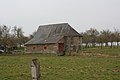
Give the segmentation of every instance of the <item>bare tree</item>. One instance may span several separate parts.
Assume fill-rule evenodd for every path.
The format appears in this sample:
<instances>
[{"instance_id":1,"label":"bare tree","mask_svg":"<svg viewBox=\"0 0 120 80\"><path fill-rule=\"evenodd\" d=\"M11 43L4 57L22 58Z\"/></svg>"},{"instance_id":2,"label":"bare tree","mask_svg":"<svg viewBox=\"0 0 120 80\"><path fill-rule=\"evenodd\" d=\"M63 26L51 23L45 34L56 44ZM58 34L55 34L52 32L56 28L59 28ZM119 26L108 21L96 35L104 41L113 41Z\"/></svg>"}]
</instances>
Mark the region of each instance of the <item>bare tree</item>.
<instances>
[{"instance_id":1,"label":"bare tree","mask_svg":"<svg viewBox=\"0 0 120 80\"><path fill-rule=\"evenodd\" d=\"M23 33L24 33L22 29L23 28L18 28L17 31L17 36L18 38L23 37Z\"/></svg>"},{"instance_id":2,"label":"bare tree","mask_svg":"<svg viewBox=\"0 0 120 80\"><path fill-rule=\"evenodd\" d=\"M11 27L5 26L7 25L3 25L1 26L0 27L0 46L4 46L5 52L13 50L14 46L15 47L17 48L18 44L21 48L21 45L28 41L29 40L27 36L26 38L23 33L24 33L22 29L23 28L20 28L16 26L15 25L11 31ZM11 33L12 32L14 33Z\"/></svg>"},{"instance_id":3,"label":"bare tree","mask_svg":"<svg viewBox=\"0 0 120 80\"><path fill-rule=\"evenodd\" d=\"M102 40L105 44L105 46L108 46L108 43L110 40L111 31L109 29L107 30L100 31L102 39Z\"/></svg>"},{"instance_id":4,"label":"bare tree","mask_svg":"<svg viewBox=\"0 0 120 80\"><path fill-rule=\"evenodd\" d=\"M117 44L117 48L118 48L120 40L120 33L119 29L114 29L114 33L115 37L114 42L118 43Z\"/></svg>"},{"instance_id":5,"label":"bare tree","mask_svg":"<svg viewBox=\"0 0 120 80\"><path fill-rule=\"evenodd\" d=\"M111 49L113 47L113 43L115 40L115 35L116 34L112 33L110 35L110 39L111 47L110 45Z\"/></svg>"},{"instance_id":6,"label":"bare tree","mask_svg":"<svg viewBox=\"0 0 120 80\"><path fill-rule=\"evenodd\" d=\"M35 31L31 34L30 34L29 38L30 37L31 40L33 38L36 33L36 31Z\"/></svg>"},{"instance_id":7,"label":"bare tree","mask_svg":"<svg viewBox=\"0 0 120 80\"><path fill-rule=\"evenodd\" d=\"M2 38L3 36L2 42L5 48L5 53L7 51L8 43L8 39L10 35L9 31L10 33L10 27L8 27L4 25L2 27Z\"/></svg>"},{"instance_id":8,"label":"bare tree","mask_svg":"<svg viewBox=\"0 0 120 80\"><path fill-rule=\"evenodd\" d=\"M20 46L25 43L27 39L24 35L23 33L24 33L22 29L22 28L15 26L14 26L12 30L13 31L13 35L14 39L16 42L16 46L20 45L18 46L22 47Z\"/></svg>"},{"instance_id":9,"label":"bare tree","mask_svg":"<svg viewBox=\"0 0 120 80\"><path fill-rule=\"evenodd\" d=\"M1 45L2 37L2 27L0 25L0 43Z\"/></svg>"},{"instance_id":10,"label":"bare tree","mask_svg":"<svg viewBox=\"0 0 120 80\"><path fill-rule=\"evenodd\" d=\"M95 43L97 39L96 39L99 34L100 33L96 30L98 29L91 28L90 29L86 31L87 35L89 35L91 42L93 47L95 47Z\"/></svg>"},{"instance_id":11,"label":"bare tree","mask_svg":"<svg viewBox=\"0 0 120 80\"><path fill-rule=\"evenodd\" d=\"M103 42L104 44L103 39L103 37L100 33L99 36L97 36L96 40L97 38L96 43L98 43L101 48L103 47Z\"/></svg>"},{"instance_id":12,"label":"bare tree","mask_svg":"<svg viewBox=\"0 0 120 80\"><path fill-rule=\"evenodd\" d=\"M91 39L90 41L90 36L85 32L80 34L83 36L83 40L82 40L84 44L85 42L85 48L87 48L89 43L90 43Z\"/></svg>"},{"instance_id":13,"label":"bare tree","mask_svg":"<svg viewBox=\"0 0 120 80\"><path fill-rule=\"evenodd\" d=\"M17 37L17 26L14 26L12 30L11 30L13 33L13 37Z\"/></svg>"}]
</instances>

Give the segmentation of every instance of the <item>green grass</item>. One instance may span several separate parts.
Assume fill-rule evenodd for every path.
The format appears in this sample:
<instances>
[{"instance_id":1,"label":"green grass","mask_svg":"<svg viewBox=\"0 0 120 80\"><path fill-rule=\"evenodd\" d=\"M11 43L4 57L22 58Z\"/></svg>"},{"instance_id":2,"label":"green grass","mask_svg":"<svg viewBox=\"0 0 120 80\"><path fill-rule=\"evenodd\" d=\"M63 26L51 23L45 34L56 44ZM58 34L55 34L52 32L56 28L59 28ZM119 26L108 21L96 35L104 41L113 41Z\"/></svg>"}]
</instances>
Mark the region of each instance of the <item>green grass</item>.
<instances>
[{"instance_id":1,"label":"green grass","mask_svg":"<svg viewBox=\"0 0 120 80\"><path fill-rule=\"evenodd\" d=\"M119 80L120 78L120 72L112 71L117 69L120 70L120 58L110 57L109 58L103 57L99 58L95 57L79 56L62 56L46 55L36 54L33 54L29 55L0 55L0 80L32 80L31 77L31 69L30 64L31 66L31 60L34 58L38 58L40 62L41 66L42 80Z\"/></svg>"},{"instance_id":2,"label":"green grass","mask_svg":"<svg viewBox=\"0 0 120 80\"><path fill-rule=\"evenodd\" d=\"M109 55L113 56L117 56L120 57L120 47L118 48L117 48L103 47L102 49L97 47L95 48L87 48L83 49L83 52L88 53L97 53Z\"/></svg>"}]
</instances>

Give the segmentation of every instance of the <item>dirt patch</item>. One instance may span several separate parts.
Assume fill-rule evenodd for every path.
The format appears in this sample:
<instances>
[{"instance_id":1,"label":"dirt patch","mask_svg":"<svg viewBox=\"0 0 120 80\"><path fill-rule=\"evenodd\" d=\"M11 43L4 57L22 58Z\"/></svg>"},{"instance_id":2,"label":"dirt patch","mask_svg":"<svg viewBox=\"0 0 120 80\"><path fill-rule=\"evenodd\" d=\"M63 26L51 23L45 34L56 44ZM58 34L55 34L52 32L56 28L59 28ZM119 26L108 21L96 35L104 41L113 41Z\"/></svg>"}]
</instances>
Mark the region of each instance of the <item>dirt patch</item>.
<instances>
[{"instance_id":1,"label":"dirt patch","mask_svg":"<svg viewBox=\"0 0 120 80\"><path fill-rule=\"evenodd\" d=\"M89 56L102 57L118 57L116 56L109 55L105 54L95 53L82 53L79 55L85 56Z\"/></svg>"},{"instance_id":2,"label":"dirt patch","mask_svg":"<svg viewBox=\"0 0 120 80\"><path fill-rule=\"evenodd\" d=\"M116 72L120 72L120 69L114 69L111 71Z\"/></svg>"}]
</instances>

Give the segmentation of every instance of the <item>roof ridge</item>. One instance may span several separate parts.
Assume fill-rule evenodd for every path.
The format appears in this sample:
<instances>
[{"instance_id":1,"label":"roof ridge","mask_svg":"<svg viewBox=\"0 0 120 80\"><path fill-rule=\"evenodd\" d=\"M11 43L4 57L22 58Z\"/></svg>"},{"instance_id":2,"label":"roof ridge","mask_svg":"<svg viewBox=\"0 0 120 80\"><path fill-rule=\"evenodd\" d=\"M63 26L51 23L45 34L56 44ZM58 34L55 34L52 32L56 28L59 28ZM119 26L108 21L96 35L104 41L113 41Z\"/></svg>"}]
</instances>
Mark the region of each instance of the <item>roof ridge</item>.
<instances>
[{"instance_id":1,"label":"roof ridge","mask_svg":"<svg viewBox=\"0 0 120 80\"><path fill-rule=\"evenodd\" d=\"M39 27L43 26L47 26L58 25L64 25L62 24L70 25L67 23L54 23L52 24L53 23L49 24L44 25L44 24L39 26Z\"/></svg>"}]
</instances>

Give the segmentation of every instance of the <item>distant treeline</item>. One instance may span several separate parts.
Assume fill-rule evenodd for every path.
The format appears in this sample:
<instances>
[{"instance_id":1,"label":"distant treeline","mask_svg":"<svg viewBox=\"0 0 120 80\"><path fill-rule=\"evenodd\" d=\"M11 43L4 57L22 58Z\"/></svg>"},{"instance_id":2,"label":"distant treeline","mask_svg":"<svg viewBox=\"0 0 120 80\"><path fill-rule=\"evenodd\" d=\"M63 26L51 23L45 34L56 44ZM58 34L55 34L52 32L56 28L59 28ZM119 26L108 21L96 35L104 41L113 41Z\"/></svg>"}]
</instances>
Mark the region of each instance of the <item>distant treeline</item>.
<instances>
[{"instance_id":1,"label":"distant treeline","mask_svg":"<svg viewBox=\"0 0 120 80\"><path fill-rule=\"evenodd\" d=\"M24 36L24 32L23 32L22 28L16 26L12 27L4 25L1 25L0 28L0 46L3 46L5 49L5 51L8 51L13 49L14 48L19 46L20 48L21 46L22 45L27 41L29 40L29 37Z\"/></svg>"},{"instance_id":2,"label":"distant treeline","mask_svg":"<svg viewBox=\"0 0 120 80\"><path fill-rule=\"evenodd\" d=\"M110 46L111 48L114 47L118 47L119 46L120 38L120 31L118 29L114 29L114 31L110 31L109 29L100 31L96 30L98 29L91 28L90 29L86 31L81 33L82 36L83 34L83 43L86 45L84 45L87 49L87 47L91 47L100 46L102 48L104 46ZM110 44L110 45L107 44L111 43ZM116 45L114 45L115 42Z\"/></svg>"}]
</instances>

